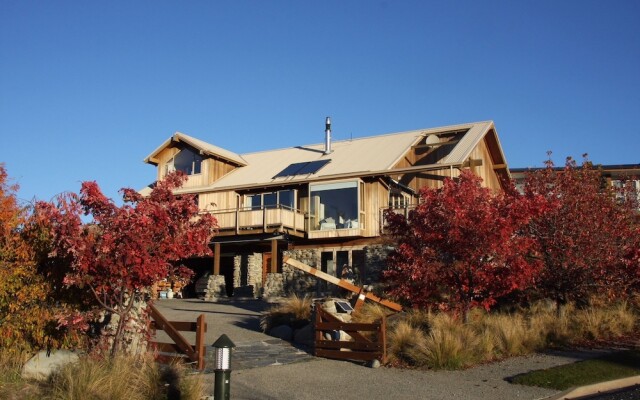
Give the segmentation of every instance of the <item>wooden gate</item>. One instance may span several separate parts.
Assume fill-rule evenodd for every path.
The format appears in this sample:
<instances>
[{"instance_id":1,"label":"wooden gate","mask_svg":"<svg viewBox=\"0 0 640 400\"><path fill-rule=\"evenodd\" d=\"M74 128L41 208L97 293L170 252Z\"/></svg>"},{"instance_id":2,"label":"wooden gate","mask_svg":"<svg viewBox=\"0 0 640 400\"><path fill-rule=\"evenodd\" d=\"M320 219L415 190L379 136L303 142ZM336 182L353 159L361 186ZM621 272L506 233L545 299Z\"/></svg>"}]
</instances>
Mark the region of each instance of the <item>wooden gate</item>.
<instances>
[{"instance_id":1,"label":"wooden gate","mask_svg":"<svg viewBox=\"0 0 640 400\"><path fill-rule=\"evenodd\" d=\"M167 321L165 317L151 304L149 304L150 315L152 319L150 327L154 333L157 330L164 330L174 343L158 342L150 342L150 347L162 353L168 353L172 354L168 356L160 355L157 357L160 361L173 360L177 359L181 361L187 359L191 362L195 363L198 370L203 370L205 366L204 358L206 350L204 343L204 339L207 328L204 314L199 315L196 322ZM196 332L196 342L195 346L190 345L181 333L181 331L185 331Z\"/></svg>"},{"instance_id":2,"label":"wooden gate","mask_svg":"<svg viewBox=\"0 0 640 400\"><path fill-rule=\"evenodd\" d=\"M369 361L377 359L386 364L386 319L384 316L380 321L373 323L351 323L343 322L320 307L316 305L315 320L315 347L314 356L344 360L352 360ZM325 333L334 336L339 331L345 331L354 341L326 340Z\"/></svg>"}]
</instances>

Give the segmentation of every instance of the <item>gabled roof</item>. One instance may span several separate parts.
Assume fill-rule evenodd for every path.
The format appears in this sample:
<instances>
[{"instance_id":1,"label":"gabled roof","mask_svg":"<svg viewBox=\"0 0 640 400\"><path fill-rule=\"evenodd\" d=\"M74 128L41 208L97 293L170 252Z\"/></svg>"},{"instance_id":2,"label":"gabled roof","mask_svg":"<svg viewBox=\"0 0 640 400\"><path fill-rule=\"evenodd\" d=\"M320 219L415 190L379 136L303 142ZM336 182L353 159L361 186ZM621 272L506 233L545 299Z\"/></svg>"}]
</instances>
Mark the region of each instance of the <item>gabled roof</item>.
<instances>
[{"instance_id":1,"label":"gabled roof","mask_svg":"<svg viewBox=\"0 0 640 400\"><path fill-rule=\"evenodd\" d=\"M145 163L156 165L158 162L155 158L161 151L175 142L181 142L185 143L199 151L202 154L217 157L228 161L240 166L244 166L247 165L246 161L239 155L227 150L192 137L180 132L176 132L148 156L144 160Z\"/></svg>"},{"instance_id":2,"label":"gabled roof","mask_svg":"<svg viewBox=\"0 0 640 400\"><path fill-rule=\"evenodd\" d=\"M243 154L236 154L183 134L177 133L146 158L145 162L154 163L153 157L176 138L210 154L232 161L240 166L205 188L199 187L196 191L243 189L346 178L410 173L462 166L479 143L489 134L489 140L494 144L491 156L494 163L504 165L502 172L508 174L505 159L492 121L479 122L403 132L346 140L333 141L331 154L324 154L325 147L324 143ZM411 148L424 142L426 136L452 132L465 132L455 144L451 151L436 163L429 165L420 165L399 169L393 169L407 154ZM292 169L292 164L311 163L319 168L311 168L313 173L297 174L281 173ZM195 188L183 188L179 192L190 192ZM329 159L328 163L320 162Z\"/></svg>"}]
</instances>

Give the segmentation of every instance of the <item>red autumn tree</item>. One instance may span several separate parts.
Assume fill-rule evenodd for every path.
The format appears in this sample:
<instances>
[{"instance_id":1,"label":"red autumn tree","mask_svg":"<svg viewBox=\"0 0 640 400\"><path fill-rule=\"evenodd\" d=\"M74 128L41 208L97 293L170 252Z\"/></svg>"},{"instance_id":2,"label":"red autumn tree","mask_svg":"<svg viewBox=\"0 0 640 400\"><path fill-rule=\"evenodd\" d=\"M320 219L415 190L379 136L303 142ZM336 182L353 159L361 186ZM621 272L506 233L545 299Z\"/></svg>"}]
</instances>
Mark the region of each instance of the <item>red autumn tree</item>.
<instances>
[{"instance_id":1,"label":"red autumn tree","mask_svg":"<svg viewBox=\"0 0 640 400\"><path fill-rule=\"evenodd\" d=\"M0 346L14 352L30 351L47 347L81 346L83 341L75 330L59 326L58 316L72 309L81 309L82 296L61 287L62 280L55 265L45 265L41 262L50 250L46 229L37 222L31 205L21 205L16 196L18 186L9 184L9 178L4 166L0 163Z\"/></svg>"},{"instance_id":2,"label":"red autumn tree","mask_svg":"<svg viewBox=\"0 0 640 400\"><path fill-rule=\"evenodd\" d=\"M500 297L530 285L539 268L538 263L529 256L534 242L533 238L523 233L532 216L539 211L537 198L524 199L512 188L497 194L492 194L490 190L481 186L481 179L466 169L457 180L445 179L442 189L423 189L420 193L420 204L409 215L408 219L391 212L386 213L390 231L397 240L396 250L388 257L388 268L384 273L391 294L407 302L414 307L437 307L462 312L466 320L468 311L475 306L481 306L488 309Z\"/></svg>"},{"instance_id":3,"label":"red autumn tree","mask_svg":"<svg viewBox=\"0 0 640 400\"><path fill-rule=\"evenodd\" d=\"M567 158L564 168L558 171L551 160L546 161L547 168L529 173L526 178L525 195L529 197L544 197L549 206L549 210L533 219L530 225L530 233L536 237L539 254L543 267L537 281L537 289L540 294L555 301L558 309L567 302L585 302L593 295L604 294L615 297L624 295L632 283L637 281L638 273L637 256L635 252L640 244L634 199L623 192L617 192L603 180L601 172L585 157L580 167L571 157Z\"/></svg>"},{"instance_id":4,"label":"red autumn tree","mask_svg":"<svg viewBox=\"0 0 640 400\"><path fill-rule=\"evenodd\" d=\"M57 204L39 202L36 206L36 213L44 224L48 224L54 243L54 256L68 258L70 266L64 282L68 285L84 288L92 293L101 310L119 317L111 352L116 353L123 345L125 328L133 307L143 301L148 289L156 282L171 275L190 273L187 268L174 268L174 263L192 256L210 254L208 243L216 227L215 219L208 214L198 216L198 206L193 196L174 196L173 190L180 187L187 178L183 173L174 173L159 181L148 197L144 197L132 189L122 189L124 205L118 206L104 196L95 182L83 182L79 195L72 194L59 198ZM85 224L81 218L83 213L93 219ZM68 321L77 322L77 318L67 318Z\"/></svg>"}]
</instances>

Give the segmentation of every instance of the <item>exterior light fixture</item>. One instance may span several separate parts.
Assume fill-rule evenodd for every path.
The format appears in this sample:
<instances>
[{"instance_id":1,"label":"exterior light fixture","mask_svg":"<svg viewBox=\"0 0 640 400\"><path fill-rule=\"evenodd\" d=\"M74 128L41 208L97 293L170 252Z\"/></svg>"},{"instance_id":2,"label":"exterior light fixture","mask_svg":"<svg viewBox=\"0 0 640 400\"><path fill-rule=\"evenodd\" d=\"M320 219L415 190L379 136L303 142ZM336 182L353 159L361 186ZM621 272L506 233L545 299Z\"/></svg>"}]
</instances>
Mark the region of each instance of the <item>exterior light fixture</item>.
<instances>
[{"instance_id":1,"label":"exterior light fixture","mask_svg":"<svg viewBox=\"0 0 640 400\"><path fill-rule=\"evenodd\" d=\"M214 352L214 400L230 400L230 386L231 364L231 352L232 348L235 348L235 344L230 340L226 334L222 334L213 344Z\"/></svg>"}]
</instances>

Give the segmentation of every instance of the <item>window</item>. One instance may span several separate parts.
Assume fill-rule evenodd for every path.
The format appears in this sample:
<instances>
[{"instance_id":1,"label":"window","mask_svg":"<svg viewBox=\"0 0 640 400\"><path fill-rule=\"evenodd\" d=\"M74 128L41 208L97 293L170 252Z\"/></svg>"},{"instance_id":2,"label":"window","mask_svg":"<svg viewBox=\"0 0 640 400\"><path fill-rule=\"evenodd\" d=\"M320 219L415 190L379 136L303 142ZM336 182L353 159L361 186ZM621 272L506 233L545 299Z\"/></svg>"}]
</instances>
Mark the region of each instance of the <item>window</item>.
<instances>
[{"instance_id":1,"label":"window","mask_svg":"<svg viewBox=\"0 0 640 400\"><path fill-rule=\"evenodd\" d=\"M202 156L197 152L189 148L184 148L177 153L174 157L167 161L165 168L165 175L174 171L181 171L188 175L200 174L201 170Z\"/></svg>"},{"instance_id":2,"label":"window","mask_svg":"<svg viewBox=\"0 0 640 400\"><path fill-rule=\"evenodd\" d=\"M359 228L359 218L358 181L351 181L349 182L341 182L322 184L310 185L310 221L312 230L330 230L350 228Z\"/></svg>"},{"instance_id":3,"label":"window","mask_svg":"<svg viewBox=\"0 0 640 400\"><path fill-rule=\"evenodd\" d=\"M246 208L257 209L268 208L285 207L291 209L295 209L295 194L294 190L280 190L282 191L246 195L244 204Z\"/></svg>"}]
</instances>

